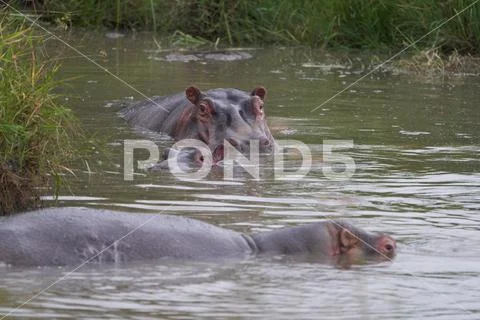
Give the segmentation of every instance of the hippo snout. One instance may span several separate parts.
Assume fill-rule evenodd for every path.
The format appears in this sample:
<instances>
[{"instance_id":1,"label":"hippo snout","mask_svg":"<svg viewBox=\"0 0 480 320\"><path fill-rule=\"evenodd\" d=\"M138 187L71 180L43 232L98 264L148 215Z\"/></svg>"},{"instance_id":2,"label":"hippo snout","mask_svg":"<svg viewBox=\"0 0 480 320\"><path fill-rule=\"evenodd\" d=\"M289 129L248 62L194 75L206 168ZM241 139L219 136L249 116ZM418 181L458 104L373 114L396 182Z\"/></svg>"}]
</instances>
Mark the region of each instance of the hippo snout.
<instances>
[{"instance_id":1,"label":"hippo snout","mask_svg":"<svg viewBox=\"0 0 480 320\"><path fill-rule=\"evenodd\" d=\"M268 138L264 137L259 139L260 146L264 148L269 147L271 144L270 140Z\"/></svg>"},{"instance_id":2,"label":"hippo snout","mask_svg":"<svg viewBox=\"0 0 480 320\"><path fill-rule=\"evenodd\" d=\"M257 152L269 152L272 150L273 144L271 140L266 137L256 137L249 140L241 140L233 138L229 138L225 140L234 148L243 153L249 152L251 149L251 140L257 140L258 142L258 148Z\"/></svg>"},{"instance_id":3,"label":"hippo snout","mask_svg":"<svg viewBox=\"0 0 480 320\"><path fill-rule=\"evenodd\" d=\"M262 134L263 135L258 135L253 138L253 140L257 140L258 142L259 152L268 152L272 151L273 143L272 139L269 139L266 135ZM245 142L249 147L250 145L250 140Z\"/></svg>"},{"instance_id":4,"label":"hippo snout","mask_svg":"<svg viewBox=\"0 0 480 320\"><path fill-rule=\"evenodd\" d=\"M391 237L387 235L382 235L378 240L375 249L381 254L390 258L394 256L396 252L396 244L395 240Z\"/></svg>"}]
</instances>

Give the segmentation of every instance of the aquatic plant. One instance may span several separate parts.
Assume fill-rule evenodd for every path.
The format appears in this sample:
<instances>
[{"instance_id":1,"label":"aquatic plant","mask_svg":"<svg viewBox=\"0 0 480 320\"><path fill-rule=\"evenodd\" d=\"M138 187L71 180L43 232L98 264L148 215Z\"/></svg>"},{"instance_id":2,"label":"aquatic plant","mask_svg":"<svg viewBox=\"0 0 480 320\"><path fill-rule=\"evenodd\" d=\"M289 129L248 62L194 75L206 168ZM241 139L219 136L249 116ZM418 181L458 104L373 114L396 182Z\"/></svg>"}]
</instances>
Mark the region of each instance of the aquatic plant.
<instances>
[{"instance_id":1,"label":"aquatic plant","mask_svg":"<svg viewBox=\"0 0 480 320\"><path fill-rule=\"evenodd\" d=\"M49 62L43 57L40 48L45 37L35 35L31 29L6 14L0 16L0 216L39 206L39 197L49 186L53 187L53 192L57 193L62 182L61 173L69 170L63 165L74 152L70 143L72 134L76 131L76 120L70 110L58 104L57 97L53 92L59 84L54 78L59 66Z\"/></svg>"}]
</instances>

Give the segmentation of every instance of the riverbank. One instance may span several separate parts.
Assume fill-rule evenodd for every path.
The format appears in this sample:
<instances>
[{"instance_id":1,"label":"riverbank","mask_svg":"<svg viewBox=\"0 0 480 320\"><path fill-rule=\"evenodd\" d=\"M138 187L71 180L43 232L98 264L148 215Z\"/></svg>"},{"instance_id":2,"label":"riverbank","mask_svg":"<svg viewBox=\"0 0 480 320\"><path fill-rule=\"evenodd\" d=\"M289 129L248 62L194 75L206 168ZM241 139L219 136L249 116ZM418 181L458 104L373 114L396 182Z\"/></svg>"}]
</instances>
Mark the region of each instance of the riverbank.
<instances>
[{"instance_id":1,"label":"riverbank","mask_svg":"<svg viewBox=\"0 0 480 320\"><path fill-rule=\"evenodd\" d=\"M0 16L0 182L0 216L39 206L41 194L57 194L62 181L61 173L67 171L66 164L73 154L71 138L76 129L76 121L71 111L59 103L54 90L61 84L54 78L59 66L42 55L41 46L45 38L35 34L33 30L23 24L21 20L15 20L8 16Z\"/></svg>"},{"instance_id":2,"label":"riverbank","mask_svg":"<svg viewBox=\"0 0 480 320\"><path fill-rule=\"evenodd\" d=\"M454 0L450 1L416 0L383 1L373 0L350 0L346 1L324 0L320 1L306 0L268 0L254 1L242 0L164 1L142 0L132 2L127 0L107 1L82 1L66 0L40 1L36 0L17 5L20 10L37 18L65 28L82 27L93 29L103 28L121 30L138 30L155 31L160 36L179 34L226 46L252 44L306 45L314 47L320 47L380 50L384 52L395 52L411 44L417 50L437 48L443 55L455 51L461 54L478 54L480 46L480 5L478 0Z\"/></svg>"}]
</instances>

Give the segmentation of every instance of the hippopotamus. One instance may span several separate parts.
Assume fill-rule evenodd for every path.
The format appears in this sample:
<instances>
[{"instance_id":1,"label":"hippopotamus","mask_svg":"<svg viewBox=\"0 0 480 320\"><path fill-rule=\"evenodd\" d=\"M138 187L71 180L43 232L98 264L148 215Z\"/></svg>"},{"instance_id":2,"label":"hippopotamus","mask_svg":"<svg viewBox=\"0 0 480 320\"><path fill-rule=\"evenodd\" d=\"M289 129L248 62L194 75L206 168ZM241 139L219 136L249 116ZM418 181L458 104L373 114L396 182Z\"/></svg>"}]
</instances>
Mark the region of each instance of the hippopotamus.
<instances>
[{"instance_id":1,"label":"hippopotamus","mask_svg":"<svg viewBox=\"0 0 480 320\"><path fill-rule=\"evenodd\" d=\"M178 216L159 214L131 213L87 208L52 208L38 210L4 218L0 222L0 261L7 265L22 266L75 266L86 262L105 263L118 263L128 261L143 261L163 258L209 260L218 258L241 257L263 254L285 255L304 254L334 258L345 257L364 257L375 256L385 260L392 259L396 250L396 244L393 238L385 234L366 232L344 221L324 221L248 235L216 226L194 219Z\"/></svg>"},{"instance_id":2,"label":"hippopotamus","mask_svg":"<svg viewBox=\"0 0 480 320\"><path fill-rule=\"evenodd\" d=\"M121 111L120 114L130 125L147 129L151 131L168 134L177 141L184 139L195 139L203 142L210 148L213 158L213 163L217 163L224 158L224 141L227 141L240 152L247 153L250 148L250 140L258 140L260 152L271 152L275 143L266 121L264 103L267 90L263 87L257 87L250 92L229 88L222 88L214 89L203 92L195 86L190 86L182 93L152 98L138 102Z\"/></svg>"}]
</instances>

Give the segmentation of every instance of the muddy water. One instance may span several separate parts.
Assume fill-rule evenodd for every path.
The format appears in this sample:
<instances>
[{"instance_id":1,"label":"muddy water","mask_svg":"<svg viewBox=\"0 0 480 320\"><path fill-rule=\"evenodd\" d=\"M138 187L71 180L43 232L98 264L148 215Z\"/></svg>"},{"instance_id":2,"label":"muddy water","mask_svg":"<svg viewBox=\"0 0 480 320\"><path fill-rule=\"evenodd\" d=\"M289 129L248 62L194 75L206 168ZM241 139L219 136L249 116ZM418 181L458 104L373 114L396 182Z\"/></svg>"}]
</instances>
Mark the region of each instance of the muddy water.
<instances>
[{"instance_id":1,"label":"muddy water","mask_svg":"<svg viewBox=\"0 0 480 320\"><path fill-rule=\"evenodd\" d=\"M480 315L480 108L480 78L472 76L426 77L376 72L324 105L325 101L365 74L366 59L347 60L304 49L243 49L252 59L226 62L203 59L188 62L168 61L172 52L155 49L150 36L127 37L113 40L97 36L81 35L64 38L137 90L129 88L85 59L53 42L47 43L53 58L63 61L62 78L76 77L63 91L67 103L79 117L87 133L100 141L92 151L94 157L85 161L80 159L75 165L76 178L70 177L70 189L63 192L59 205L109 208L135 211L162 212L193 217L242 232L254 232L320 220L326 217L345 218L368 230L389 232L398 240L399 253L392 263L354 266L348 270L282 257L271 259L257 258L219 263L174 262L133 264L126 266L89 266L69 274L70 269L43 268L39 269L0 268L0 314L7 313L35 295L40 294L14 312L13 317L23 318L132 319L209 319L213 318L304 319L478 319ZM147 172L136 170L133 181L123 180L123 139L144 138L116 116L119 100L142 99L142 94L149 96L179 92L192 83L203 88L236 87L249 90L260 84L268 89L266 110L275 138L300 140L312 149L313 167L304 179L289 181L275 179L268 159L262 164L261 179L257 181L240 170L233 181L224 181L222 169L216 168L203 181L183 182L168 172ZM352 177L344 181L334 181L325 177L322 148L323 140L353 140L353 148L333 151L354 160L356 169ZM149 136L163 149L173 143L167 136ZM298 157L292 156L286 158L287 168L298 166ZM136 160L146 159L146 154L137 152ZM50 287L55 281L66 276L63 280Z\"/></svg>"}]
</instances>

